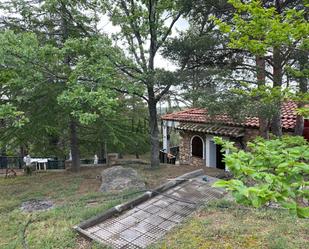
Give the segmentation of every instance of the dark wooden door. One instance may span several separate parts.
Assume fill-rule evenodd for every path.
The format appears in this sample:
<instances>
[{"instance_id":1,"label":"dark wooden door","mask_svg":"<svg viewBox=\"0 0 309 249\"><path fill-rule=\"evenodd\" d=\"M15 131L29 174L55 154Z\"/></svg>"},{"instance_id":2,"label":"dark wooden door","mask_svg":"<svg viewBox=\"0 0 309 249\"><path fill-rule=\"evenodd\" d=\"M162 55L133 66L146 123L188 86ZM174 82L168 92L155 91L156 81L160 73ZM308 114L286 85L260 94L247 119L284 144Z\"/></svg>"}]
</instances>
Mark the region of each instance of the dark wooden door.
<instances>
[{"instance_id":1,"label":"dark wooden door","mask_svg":"<svg viewBox=\"0 0 309 249\"><path fill-rule=\"evenodd\" d=\"M216 167L220 169L223 169L224 171L225 167L225 162L223 161L224 157L224 152L221 152L222 148L222 146L220 145L216 145Z\"/></svg>"}]
</instances>

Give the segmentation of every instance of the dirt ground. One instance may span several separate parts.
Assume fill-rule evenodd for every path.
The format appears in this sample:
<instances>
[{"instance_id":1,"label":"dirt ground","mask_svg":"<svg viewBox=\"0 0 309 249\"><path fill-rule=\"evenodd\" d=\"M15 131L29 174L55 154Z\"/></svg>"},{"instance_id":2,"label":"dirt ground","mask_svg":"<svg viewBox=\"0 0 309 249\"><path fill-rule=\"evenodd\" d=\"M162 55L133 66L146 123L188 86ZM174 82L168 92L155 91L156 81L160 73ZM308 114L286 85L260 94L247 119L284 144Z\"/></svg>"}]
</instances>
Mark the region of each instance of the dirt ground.
<instances>
[{"instance_id":1,"label":"dirt ground","mask_svg":"<svg viewBox=\"0 0 309 249\"><path fill-rule=\"evenodd\" d=\"M145 179L146 186L150 189L162 184L168 180L189 172L199 169L198 167L191 165L181 165L161 164L159 168L155 169L148 169L147 165L141 164L132 164L124 167L131 167L137 170L143 179ZM85 193L89 191L93 191L95 189L99 189L101 183L100 179L100 175L103 170L112 166L93 166L89 167L81 167L81 171L80 173L83 177L82 183L80 187L80 193ZM221 178L223 171L218 169L206 167L205 170L205 174L215 177ZM0 169L0 176L4 177L6 173L6 169ZM14 169L18 175L23 175L23 170L19 169ZM72 174L72 172L63 171L64 172L60 174L68 175L66 174ZM33 174L43 174L46 172L37 172ZM53 169L47 172L53 172ZM12 177L12 175L9 176Z\"/></svg>"},{"instance_id":2,"label":"dirt ground","mask_svg":"<svg viewBox=\"0 0 309 249\"><path fill-rule=\"evenodd\" d=\"M138 171L138 172L145 181L146 187L150 189L162 184L168 180L197 169L197 168L190 165L171 165L163 164L157 169L149 169L144 166L146 165L136 165L124 166L133 168ZM85 193L89 191L93 191L93 189L99 189L101 182L99 178L102 171L109 167L104 167L87 167L81 168L81 173L84 177L79 189L80 193Z\"/></svg>"}]
</instances>

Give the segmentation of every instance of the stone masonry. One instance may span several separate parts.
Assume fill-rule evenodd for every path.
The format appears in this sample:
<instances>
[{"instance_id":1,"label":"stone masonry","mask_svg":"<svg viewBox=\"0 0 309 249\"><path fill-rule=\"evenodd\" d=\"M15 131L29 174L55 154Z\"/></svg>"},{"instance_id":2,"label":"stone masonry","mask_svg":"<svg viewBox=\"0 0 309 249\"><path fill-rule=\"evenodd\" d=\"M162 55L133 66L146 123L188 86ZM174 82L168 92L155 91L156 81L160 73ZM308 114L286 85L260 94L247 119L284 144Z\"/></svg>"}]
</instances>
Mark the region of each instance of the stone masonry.
<instances>
[{"instance_id":1,"label":"stone masonry","mask_svg":"<svg viewBox=\"0 0 309 249\"><path fill-rule=\"evenodd\" d=\"M199 167L205 166L205 159L193 156L191 156L191 139L194 135L198 135L203 138L205 137L205 134L196 132L182 131L180 133L181 137L179 149L179 156L180 164L189 164ZM204 142L205 144L205 139Z\"/></svg>"},{"instance_id":2,"label":"stone masonry","mask_svg":"<svg viewBox=\"0 0 309 249\"><path fill-rule=\"evenodd\" d=\"M205 138L206 134L197 132L187 131L180 131L180 136L181 136L179 148L179 156L180 164L189 164L193 165L197 167L202 167L206 165L205 160L206 162L206 157L205 159L193 156L191 156L191 140L194 135L198 135L202 138L205 144ZM247 128L246 127L244 137L243 136L241 140L245 145L248 141L252 140L259 135L259 130L254 128ZM235 145L241 148L240 144L236 139L235 141ZM232 142L235 139L231 139Z\"/></svg>"}]
</instances>

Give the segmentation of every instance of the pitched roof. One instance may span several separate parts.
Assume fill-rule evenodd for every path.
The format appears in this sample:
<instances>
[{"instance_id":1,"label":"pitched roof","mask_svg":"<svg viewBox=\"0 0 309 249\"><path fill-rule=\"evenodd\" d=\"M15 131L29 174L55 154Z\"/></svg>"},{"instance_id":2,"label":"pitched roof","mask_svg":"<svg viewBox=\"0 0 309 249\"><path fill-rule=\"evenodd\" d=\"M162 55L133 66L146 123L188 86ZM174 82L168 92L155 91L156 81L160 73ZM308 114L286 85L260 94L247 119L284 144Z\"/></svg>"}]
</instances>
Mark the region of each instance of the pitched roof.
<instances>
[{"instance_id":1,"label":"pitched roof","mask_svg":"<svg viewBox=\"0 0 309 249\"><path fill-rule=\"evenodd\" d=\"M175 121L195 123L205 123L203 124L212 123L218 123L233 126L237 126L257 128L259 127L259 121L258 117L248 117L243 121L239 122L234 120L229 116L225 114L216 115L211 117L207 113L207 109L197 108L192 108L181 111L163 115L161 118L162 120ZM294 129L296 122L296 112L297 104L292 101L287 101L282 104L281 110L282 118L282 127L285 129Z\"/></svg>"},{"instance_id":2,"label":"pitched roof","mask_svg":"<svg viewBox=\"0 0 309 249\"><path fill-rule=\"evenodd\" d=\"M205 133L209 134L226 136L233 137L240 137L244 136L245 130L245 128L241 127L237 127L225 126L218 124L205 124L187 123L183 123L176 127L176 129L180 130L193 131Z\"/></svg>"}]
</instances>

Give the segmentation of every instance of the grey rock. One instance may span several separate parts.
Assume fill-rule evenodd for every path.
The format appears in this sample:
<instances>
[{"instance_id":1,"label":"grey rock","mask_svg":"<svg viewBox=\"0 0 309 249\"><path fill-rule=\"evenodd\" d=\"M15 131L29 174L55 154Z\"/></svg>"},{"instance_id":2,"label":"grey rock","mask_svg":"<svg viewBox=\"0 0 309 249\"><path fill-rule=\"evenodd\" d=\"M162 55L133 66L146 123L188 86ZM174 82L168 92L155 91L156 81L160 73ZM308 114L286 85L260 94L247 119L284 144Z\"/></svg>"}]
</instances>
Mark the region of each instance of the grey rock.
<instances>
[{"instance_id":1,"label":"grey rock","mask_svg":"<svg viewBox=\"0 0 309 249\"><path fill-rule=\"evenodd\" d=\"M145 184L142 180L140 176L138 175L137 171L131 168L125 168L121 166L115 166L110 168L109 168L102 171L101 175L102 183L100 187L100 191L102 192L117 191L121 191L129 189L143 189L145 188Z\"/></svg>"},{"instance_id":2,"label":"grey rock","mask_svg":"<svg viewBox=\"0 0 309 249\"><path fill-rule=\"evenodd\" d=\"M52 201L50 200L28 200L30 201L23 202L21 208L22 211L27 212L42 211L47 210L53 208L54 205Z\"/></svg>"}]
</instances>

